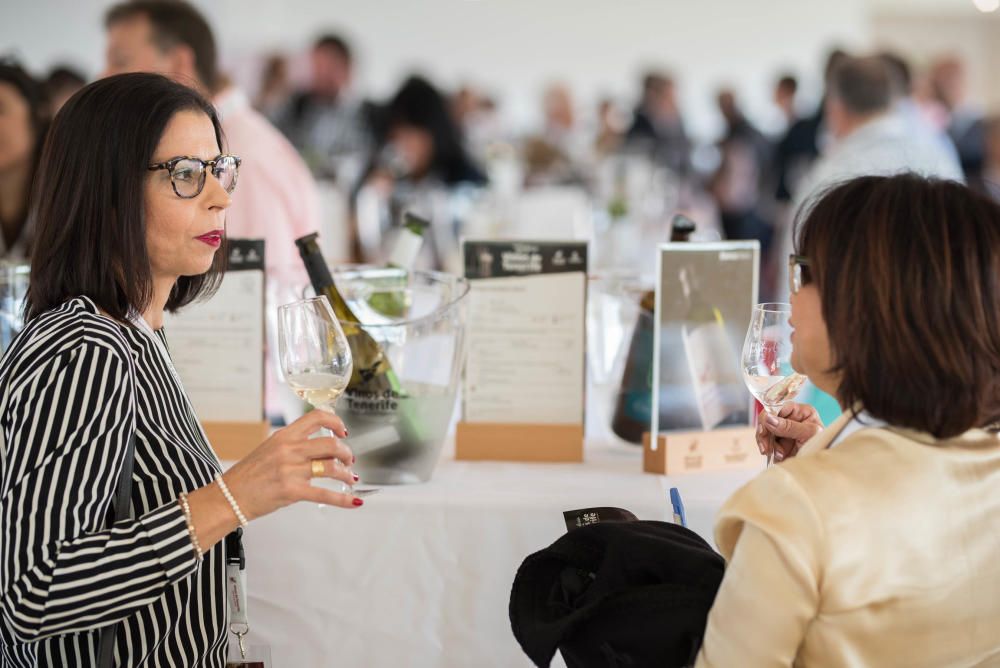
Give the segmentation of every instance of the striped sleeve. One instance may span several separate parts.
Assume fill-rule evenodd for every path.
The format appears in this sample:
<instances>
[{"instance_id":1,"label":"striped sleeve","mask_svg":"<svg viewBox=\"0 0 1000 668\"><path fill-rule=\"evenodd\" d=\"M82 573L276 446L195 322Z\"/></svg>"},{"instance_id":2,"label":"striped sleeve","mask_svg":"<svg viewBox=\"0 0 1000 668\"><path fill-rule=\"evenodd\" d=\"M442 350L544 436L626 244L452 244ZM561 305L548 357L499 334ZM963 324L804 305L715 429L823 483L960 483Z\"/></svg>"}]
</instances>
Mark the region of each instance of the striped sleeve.
<instances>
[{"instance_id":1,"label":"striped sleeve","mask_svg":"<svg viewBox=\"0 0 1000 668\"><path fill-rule=\"evenodd\" d=\"M10 631L23 642L98 628L120 620L163 595L166 588L198 568L182 511L174 501L136 518L120 521L108 530L107 520L129 439L134 428L134 383L123 354L105 341L85 339L39 364L11 390L1 424L6 443L0 509L4 530L0 576L3 615Z\"/></svg>"}]
</instances>

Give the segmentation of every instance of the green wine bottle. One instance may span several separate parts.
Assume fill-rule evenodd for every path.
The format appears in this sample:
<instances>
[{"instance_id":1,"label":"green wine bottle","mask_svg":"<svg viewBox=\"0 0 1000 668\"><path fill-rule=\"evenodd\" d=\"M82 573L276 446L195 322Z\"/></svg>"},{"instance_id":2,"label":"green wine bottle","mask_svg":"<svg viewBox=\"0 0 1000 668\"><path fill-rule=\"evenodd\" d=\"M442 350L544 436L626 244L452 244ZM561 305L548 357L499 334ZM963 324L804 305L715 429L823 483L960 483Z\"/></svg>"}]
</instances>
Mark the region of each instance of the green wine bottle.
<instances>
[{"instance_id":1,"label":"green wine bottle","mask_svg":"<svg viewBox=\"0 0 1000 668\"><path fill-rule=\"evenodd\" d=\"M377 397L391 398L402 394L400 383L381 347L361 325L360 321L337 289L318 243L318 233L313 233L294 240L297 246L313 287L317 293L327 297L350 345L353 359L353 372L347 389Z\"/></svg>"},{"instance_id":2,"label":"green wine bottle","mask_svg":"<svg viewBox=\"0 0 1000 668\"><path fill-rule=\"evenodd\" d=\"M367 299L368 304L377 312L391 318L407 318L411 302L408 290L408 275L420 252L424 239L424 234L430 225L428 221L410 212L405 212L403 218L403 224L387 263L387 268L399 270L380 280L374 286L375 290Z\"/></svg>"}]
</instances>

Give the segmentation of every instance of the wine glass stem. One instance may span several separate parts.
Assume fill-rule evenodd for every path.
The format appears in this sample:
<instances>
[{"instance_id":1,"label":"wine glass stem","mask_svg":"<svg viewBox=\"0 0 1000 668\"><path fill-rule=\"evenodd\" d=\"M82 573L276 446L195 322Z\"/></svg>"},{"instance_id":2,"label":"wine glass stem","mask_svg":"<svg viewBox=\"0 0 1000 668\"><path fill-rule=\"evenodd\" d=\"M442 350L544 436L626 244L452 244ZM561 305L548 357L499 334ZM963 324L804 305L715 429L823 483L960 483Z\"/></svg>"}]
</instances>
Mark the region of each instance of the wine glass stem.
<instances>
[{"instance_id":1,"label":"wine glass stem","mask_svg":"<svg viewBox=\"0 0 1000 668\"><path fill-rule=\"evenodd\" d=\"M321 410L335 416L334 406L331 404L324 404L314 408L317 410ZM341 481L337 480L333 481L340 489L342 493L350 493L350 485ZM318 434L322 437L336 437L336 435L329 429L325 427L321 427ZM343 467L343 463L339 458L335 458L334 461L337 466Z\"/></svg>"}]
</instances>

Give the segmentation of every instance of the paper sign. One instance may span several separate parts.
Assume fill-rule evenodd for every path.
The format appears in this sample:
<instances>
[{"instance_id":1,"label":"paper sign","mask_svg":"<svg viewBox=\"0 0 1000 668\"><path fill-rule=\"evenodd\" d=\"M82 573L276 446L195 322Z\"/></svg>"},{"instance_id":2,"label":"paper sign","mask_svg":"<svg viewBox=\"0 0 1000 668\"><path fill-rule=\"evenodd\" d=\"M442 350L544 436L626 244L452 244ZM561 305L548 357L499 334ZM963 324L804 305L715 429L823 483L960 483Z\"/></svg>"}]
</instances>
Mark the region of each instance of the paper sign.
<instances>
[{"instance_id":1,"label":"paper sign","mask_svg":"<svg viewBox=\"0 0 1000 668\"><path fill-rule=\"evenodd\" d=\"M585 318L587 245L579 242L532 242L466 241L463 248L466 275L471 281L470 301L467 327L468 345L464 400L464 421L474 423L582 424L584 411Z\"/></svg>"},{"instance_id":2,"label":"paper sign","mask_svg":"<svg viewBox=\"0 0 1000 668\"><path fill-rule=\"evenodd\" d=\"M264 242L260 240L227 240L230 251L228 270L218 291L209 301L193 303L174 315L166 314L165 329L172 360L198 416L204 422L259 422L263 419L264 355Z\"/></svg>"}]
</instances>

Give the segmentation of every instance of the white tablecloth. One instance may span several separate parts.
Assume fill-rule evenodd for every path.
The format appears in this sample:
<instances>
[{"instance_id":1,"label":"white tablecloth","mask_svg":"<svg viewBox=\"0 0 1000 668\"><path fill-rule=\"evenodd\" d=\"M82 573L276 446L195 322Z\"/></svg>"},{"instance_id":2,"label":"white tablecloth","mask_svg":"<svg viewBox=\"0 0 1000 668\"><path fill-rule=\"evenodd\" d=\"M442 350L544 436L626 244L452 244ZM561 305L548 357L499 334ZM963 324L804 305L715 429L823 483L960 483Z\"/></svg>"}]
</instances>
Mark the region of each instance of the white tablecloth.
<instances>
[{"instance_id":1,"label":"white tablecloth","mask_svg":"<svg viewBox=\"0 0 1000 668\"><path fill-rule=\"evenodd\" d=\"M589 446L584 464L547 464L456 462L448 450L429 484L383 488L382 492L367 498L364 508L349 511L299 504L253 522L246 532L251 638L270 644L275 668L354 667L514 667L531 665L512 636L508 616L509 591L517 568L526 556L549 545L566 532L562 511L594 506L616 506L630 510L641 519L669 519L668 488L678 486L685 503L689 526L710 542L713 519L723 500L754 475L754 471L694 475L672 478L641 473L641 449L623 445Z\"/></svg>"}]
</instances>

